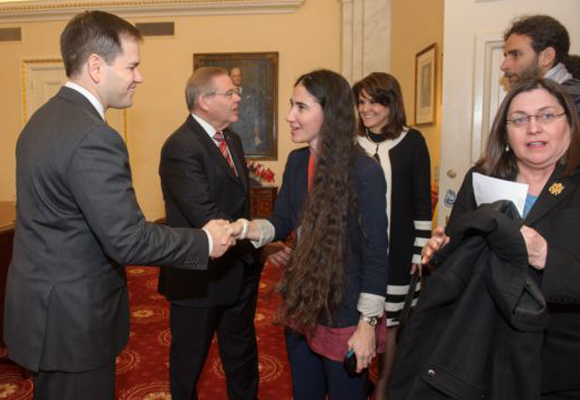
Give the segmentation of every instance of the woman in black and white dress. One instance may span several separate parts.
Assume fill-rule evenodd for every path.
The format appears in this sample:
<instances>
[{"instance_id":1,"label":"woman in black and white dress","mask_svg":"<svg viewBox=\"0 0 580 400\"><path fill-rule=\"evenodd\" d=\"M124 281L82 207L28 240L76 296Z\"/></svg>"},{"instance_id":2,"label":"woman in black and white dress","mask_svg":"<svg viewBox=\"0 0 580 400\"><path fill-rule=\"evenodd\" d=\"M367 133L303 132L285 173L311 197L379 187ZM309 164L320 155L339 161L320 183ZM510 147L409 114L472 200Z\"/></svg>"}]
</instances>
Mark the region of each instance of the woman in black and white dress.
<instances>
[{"instance_id":1,"label":"woman in black and white dress","mask_svg":"<svg viewBox=\"0 0 580 400\"><path fill-rule=\"evenodd\" d=\"M387 349L380 364L375 400L385 399L387 381L394 358L396 349L395 338L403 305L409 289L411 274L419 270L421 249L431 235L430 164L429 153L424 138L420 132L407 126L403 100L399 84L393 76L386 73L374 72L354 85L353 90L358 103L359 121L358 143L370 155L379 161L384 172L387 183L387 213L389 224L389 275L385 307L387 314L388 336ZM415 303L419 293L419 285L417 285L413 303Z\"/></svg>"}]
</instances>

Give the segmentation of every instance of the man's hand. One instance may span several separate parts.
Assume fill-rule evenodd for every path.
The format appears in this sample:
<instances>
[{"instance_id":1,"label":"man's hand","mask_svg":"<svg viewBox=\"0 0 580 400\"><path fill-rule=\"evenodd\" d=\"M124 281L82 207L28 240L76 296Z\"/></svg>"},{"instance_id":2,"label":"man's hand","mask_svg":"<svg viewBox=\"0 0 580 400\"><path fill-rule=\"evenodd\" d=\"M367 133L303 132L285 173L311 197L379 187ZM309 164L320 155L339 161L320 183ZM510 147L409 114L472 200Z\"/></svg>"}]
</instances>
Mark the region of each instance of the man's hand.
<instances>
[{"instance_id":1,"label":"man's hand","mask_svg":"<svg viewBox=\"0 0 580 400\"><path fill-rule=\"evenodd\" d=\"M237 221L230 224L230 228L233 236L234 236L236 240L241 240L246 238L241 237L244 230L244 224L242 220L238 219Z\"/></svg>"},{"instance_id":2,"label":"man's hand","mask_svg":"<svg viewBox=\"0 0 580 400\"><path fill-rule=\"evenodd\" d=\"M202 228L211 235L213 246L210 257L215 258L222 256L230 247L236 244L234 232L234 228L230 226L229 222L224 220L211 220Z\"/></svg>"}]
</instances>

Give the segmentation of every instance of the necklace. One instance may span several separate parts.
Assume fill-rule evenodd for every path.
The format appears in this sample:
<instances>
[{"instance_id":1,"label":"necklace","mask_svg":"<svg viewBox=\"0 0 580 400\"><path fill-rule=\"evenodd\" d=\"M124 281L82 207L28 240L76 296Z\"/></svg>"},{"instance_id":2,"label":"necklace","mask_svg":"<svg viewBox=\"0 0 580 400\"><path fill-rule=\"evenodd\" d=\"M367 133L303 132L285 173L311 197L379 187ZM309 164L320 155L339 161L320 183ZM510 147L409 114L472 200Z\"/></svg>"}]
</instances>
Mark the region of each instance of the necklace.
<instances>
[{"instance_id":1,"label":"necklace","mask_svg":"<svg viewBox=\"0 0 580 400\"><path fill-rule=\"evenodd\" d=\"M372 157L375 158L380 164L380 158L378 154L379 147L380 143L384 142L387 138L385 134L382 133L376 134L372 132L367 128L366 130L365 128L365 134L368 140L371 142L376 144L375 153Z\"/></svg>"}]
</instances>

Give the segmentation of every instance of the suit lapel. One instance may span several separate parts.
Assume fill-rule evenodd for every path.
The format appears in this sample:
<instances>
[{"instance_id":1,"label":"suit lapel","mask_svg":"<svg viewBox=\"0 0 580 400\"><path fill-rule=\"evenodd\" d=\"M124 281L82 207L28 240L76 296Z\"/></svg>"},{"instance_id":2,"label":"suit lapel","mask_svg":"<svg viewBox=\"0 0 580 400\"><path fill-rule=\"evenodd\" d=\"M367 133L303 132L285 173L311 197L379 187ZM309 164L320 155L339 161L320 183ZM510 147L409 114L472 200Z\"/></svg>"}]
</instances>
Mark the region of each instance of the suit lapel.
<instances>
[{"instance_id":1,"label":"suit lapel","mask_svg":"<svg viewBox=\"0 0 580 400\"><path fill-rule=\"evenodd\" d=\"M197 135L201 143L205 146L207 153L213 160L216 166L224 170L227 176L237 183L243 186L241 180L234 173L223 155L215 143L199 123L189 114L187 121L188 126L193 133ZM226 139L226 142L229 148L229 142ZM230 147L230 153L234 153L233 152ZM237 169L239 164L235 164Z\"/></svg>"},{"instance_id":2,"label":"suit lapel","mask_svg":"<svg viewBox=\"0 0 580 400\"><path fill-rule=\"evenodd\" d=\"M542 191L536 202L525 219L525 225L532 226L537 221L545 215L570 194L574 193L574 189L576 185L575 181L569 176L562 176L563 168L562 166L558 166L555 170ZM573 176L579 173L577 171Z\"/></svg>"}]
</instances>

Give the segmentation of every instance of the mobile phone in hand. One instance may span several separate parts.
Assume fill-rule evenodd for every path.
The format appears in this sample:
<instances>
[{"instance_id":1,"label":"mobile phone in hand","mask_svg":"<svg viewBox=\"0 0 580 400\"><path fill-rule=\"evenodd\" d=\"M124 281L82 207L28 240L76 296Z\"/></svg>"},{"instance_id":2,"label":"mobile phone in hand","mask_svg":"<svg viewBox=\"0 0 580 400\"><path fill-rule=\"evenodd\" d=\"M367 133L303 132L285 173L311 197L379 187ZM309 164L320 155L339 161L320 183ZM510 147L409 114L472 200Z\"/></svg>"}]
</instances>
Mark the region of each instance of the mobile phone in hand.
<instances>
[{"instance_id":1,"label":"mobile phone in hand","mask_svg":"<svg viewBox=\"0 0 580 400\"><path fill-rule=\"evenodd\" d=\"M345 356L343 363L344 367L349 375L349 376L354 377L358 375L357 372L357 360L356 355L353 349L351 349Z\"/></svg>"}]
</instances>

